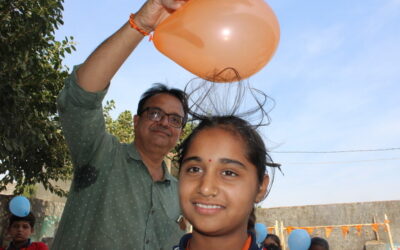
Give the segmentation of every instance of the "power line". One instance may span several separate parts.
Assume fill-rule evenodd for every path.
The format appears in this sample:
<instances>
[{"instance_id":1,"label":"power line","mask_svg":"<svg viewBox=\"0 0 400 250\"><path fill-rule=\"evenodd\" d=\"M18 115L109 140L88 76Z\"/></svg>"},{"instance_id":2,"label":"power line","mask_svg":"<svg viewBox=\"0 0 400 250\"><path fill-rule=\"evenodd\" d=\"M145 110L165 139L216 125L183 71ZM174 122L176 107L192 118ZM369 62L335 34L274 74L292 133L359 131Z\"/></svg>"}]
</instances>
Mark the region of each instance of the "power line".
<instances>
[{"instance_id":1,"label":"power line","mask_svg":"<svg viewBox=\"0 0 400 250\"><path fill-rule=\"evenodd\" d=\"M349 161L339 161L321 162L283 162L282 164L283 166L288 165L315 165L334 164L343 164L354 163L373 162L391 161L396 160L400 160L400 158L384 158L380 159L363 160Z\"/></svg>"},{"instance_id":2,"label":"power line","mask_svg":"<svg viewBox=\"0 0 400 250\"><path fill-rule=\"evenodd\" d=\"M291 151L276 151L272 150L271 153L275 153L292 154L327 154L346 153L367 152L389 151L391 151L400 150L400 148L381 148L379 149L365 149L349 150L331 151L299 151L295 150Z\"/></svg>"}]
</instances>

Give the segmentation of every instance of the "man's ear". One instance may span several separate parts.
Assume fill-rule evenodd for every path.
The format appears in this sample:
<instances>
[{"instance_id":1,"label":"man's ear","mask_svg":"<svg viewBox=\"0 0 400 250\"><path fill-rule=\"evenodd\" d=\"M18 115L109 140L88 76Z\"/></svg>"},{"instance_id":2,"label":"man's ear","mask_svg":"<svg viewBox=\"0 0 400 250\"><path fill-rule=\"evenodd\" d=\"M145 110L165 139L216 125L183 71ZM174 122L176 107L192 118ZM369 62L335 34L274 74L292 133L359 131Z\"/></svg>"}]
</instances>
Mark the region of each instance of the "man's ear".
<instances>
[{"instance_id":1,"label":"man's ear","mask_svg":"<svg viewBox=\"0 0 400 250\"><path fill-rule=\"evenodd\" d=\"M136 127L139 119L139 116L138 115L134 115L133 117L133 121L134 127Z\"/></svg>"},{"instance_id":2,"label":"man's ear","mask_svg":"<svg viewBox=\"0 0 400 250\"><path fill-rule=\"evenodd\" d=\"M178 140L178 142L183 133L184 128L183 126L180 130Z\"/></svg>"},{"instance_id":3,"label":"man's ear","mask_svg":"<svg viewBox=\"0 0 400 250\"><path fill-rule=\"evenodd\" d=\"M269 183L269 175L267 174L265 174L263 178L263 180L260 186L259 187L256 197L255 201L256 203L261 202L264 198L267 192L267 190Z\"/></svg>"}]
</instances>

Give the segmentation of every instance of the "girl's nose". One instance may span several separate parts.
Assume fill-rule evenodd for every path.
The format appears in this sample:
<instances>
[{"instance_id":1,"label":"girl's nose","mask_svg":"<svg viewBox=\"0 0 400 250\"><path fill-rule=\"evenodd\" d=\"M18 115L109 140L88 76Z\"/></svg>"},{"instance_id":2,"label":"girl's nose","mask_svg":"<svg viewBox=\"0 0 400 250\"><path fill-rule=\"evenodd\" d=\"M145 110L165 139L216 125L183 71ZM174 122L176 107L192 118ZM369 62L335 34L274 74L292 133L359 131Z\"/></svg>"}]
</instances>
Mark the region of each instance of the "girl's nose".
<instances>
[{"instance_id":1,"label":"girl's nose","mask_svg":"<svg viewBox=\"0 0 400 250\"><path fill-rule=\"evenodd\" d=\"M199 193L206 197L215 197L217 194L218 196L218 191L217 178L215 178L212 174L208 173L205 173L202 178L199 185Z\"/></svg>"}]
</instances>

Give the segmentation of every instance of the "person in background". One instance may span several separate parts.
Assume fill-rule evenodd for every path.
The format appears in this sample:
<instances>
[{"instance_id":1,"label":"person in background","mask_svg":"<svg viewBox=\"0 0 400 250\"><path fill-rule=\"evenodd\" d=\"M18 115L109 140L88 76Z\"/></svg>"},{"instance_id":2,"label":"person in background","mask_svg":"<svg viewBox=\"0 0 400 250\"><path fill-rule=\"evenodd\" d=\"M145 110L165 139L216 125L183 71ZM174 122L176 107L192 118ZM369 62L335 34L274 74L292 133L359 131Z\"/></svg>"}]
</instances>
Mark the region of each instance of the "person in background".
<instances>
[{"instance_id":1,"label":"person in background","mask_svg":"<svg viewBox=\"0 0 400 250\"><path fill-rule=\"evenodd\" d=\"M309 250L329 250L329 245L328 241L323 238L319 237L313 237L311 240L311 244L309 248Z\"/></svg>"},{"instance_id":2,"label":"person in background","mask_svg":"<svg viewBox=\"0 0 400 250\"><path fill-rule=\"evenodd\" d=\"M9 246L5 248L0 247L0 250L48 250L48 246L42 242L31 242L30 236L34 233L35 218L33 214L29 213L26 217L20 217L13 215L10 216L9 221L8 233L12 240Z\"/></svg>"},{"instance_id":3,"label":"person in background","mask_svg":"<svg viewBox=\"0 0 400 250\"><path fill-rule=\"evenodd\" d=\"M263 246L268 250L281 250L281 243L280 239L277 235L273 234L268 234L266 238L263 243Z\"/></svg>"}]
</instances>

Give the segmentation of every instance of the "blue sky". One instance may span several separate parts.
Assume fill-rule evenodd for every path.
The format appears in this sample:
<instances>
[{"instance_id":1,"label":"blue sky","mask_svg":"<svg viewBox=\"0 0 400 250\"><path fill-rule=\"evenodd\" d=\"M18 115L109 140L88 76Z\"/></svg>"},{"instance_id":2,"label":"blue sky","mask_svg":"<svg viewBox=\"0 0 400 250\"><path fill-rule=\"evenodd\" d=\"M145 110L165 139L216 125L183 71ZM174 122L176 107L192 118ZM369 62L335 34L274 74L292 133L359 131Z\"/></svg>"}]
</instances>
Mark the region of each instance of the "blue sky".
<instances>
[{"instance_id":1,"label":"blue sky","mask_svg":"<svg viewBox=\"0 0 400 250\"><path fill-rule=\"evenodd\" d=\"M281 29L281 40L276 54L267 66L249 79L252 85L264 91L277 102L271 114L272 124L262 130L267 146L276 153L271 153L274 160L282 164L284 176L277 172L273 189L261 206L268 207L400 199L400 150L348 153L315 154L307 153L277 153L284 151L342 151L364 149L400 148L400 34L399 30L400 16L400 0L328 1L268 0L269 4L277 15ZM64 24L56 33L58 39L72 35L75 39L77 50L66 58L65 64L70 67L81 62L106 38L119 28L128 18L130 13L137 11L144 1L109 0L83 1L65 0ZM113 79L107 99L115 99L117 106L116 115L125 110L135 111L140 94L154 82L167 83L171 86L182 88L193 76L156 50L152 43L144 40L134 52Z\"/></svg>"}]
</instances>

